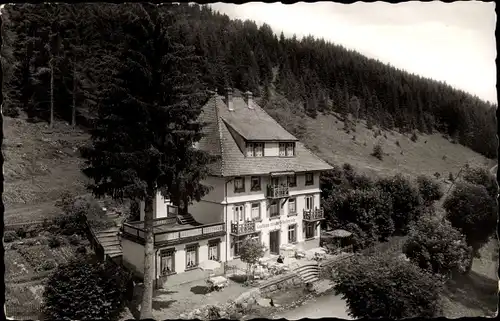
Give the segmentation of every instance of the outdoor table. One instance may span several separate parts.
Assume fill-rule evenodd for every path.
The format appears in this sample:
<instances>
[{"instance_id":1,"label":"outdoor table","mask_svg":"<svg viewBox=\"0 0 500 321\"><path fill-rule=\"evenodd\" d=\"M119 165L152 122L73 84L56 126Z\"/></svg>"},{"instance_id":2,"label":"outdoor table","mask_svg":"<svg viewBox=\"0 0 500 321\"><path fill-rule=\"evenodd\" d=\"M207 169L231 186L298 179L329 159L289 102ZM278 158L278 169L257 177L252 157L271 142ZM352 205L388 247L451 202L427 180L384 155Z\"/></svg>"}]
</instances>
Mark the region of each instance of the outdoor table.
<instances>
[{"instance_id":1,"label":"outdoor table","mask_svg":"<svg viewBox=\"0 0 500 321\"><path fill-rule=\"evenodd\" d=\"M218 290L223 288L227 286L227 279L221 276L216 276L208 279L207 282L212 288Z\"/></svg>"}]
</instances>

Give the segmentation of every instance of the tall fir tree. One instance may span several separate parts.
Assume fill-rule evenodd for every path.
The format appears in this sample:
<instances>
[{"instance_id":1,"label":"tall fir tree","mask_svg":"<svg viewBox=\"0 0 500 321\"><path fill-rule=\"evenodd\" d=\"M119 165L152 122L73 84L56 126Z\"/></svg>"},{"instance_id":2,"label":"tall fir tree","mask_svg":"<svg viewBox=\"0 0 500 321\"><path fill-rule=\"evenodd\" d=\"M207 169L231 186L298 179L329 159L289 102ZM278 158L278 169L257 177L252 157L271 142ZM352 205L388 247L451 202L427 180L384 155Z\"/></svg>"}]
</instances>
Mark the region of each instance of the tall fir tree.
<instances>
[{"instance_id":1,"label":"tall fir tree","mask_svg":"<svg viewBox=\"0 0 500 321\"><path fill-rule=\"evenodd\" d=\"M83 172L94 181L88 187L97 196L108 195L116 199L130 199L144 201L146 205L144 224L145 235L144 288L141 310L141 319L151 318L154 274L153 200L158 191L168 197L185 212L190 201L201 198L209 189L200 182L208 173L207 166L212 157L206 153L194 148L194 144L201 139L203 124L197 122L206 94L200 83L200 76L197 71L199 60L193 53L194 49L181 45L182 33L169 5L158 6L149 4L121 5L116 17L121 23L123 42L120 46L120 55L115 59L111 57L104 72L115 75L108 85L99 93L98 106L98 118L92 131L92 144L82 152L87 161Z\"/></svg>"}]
</instances>

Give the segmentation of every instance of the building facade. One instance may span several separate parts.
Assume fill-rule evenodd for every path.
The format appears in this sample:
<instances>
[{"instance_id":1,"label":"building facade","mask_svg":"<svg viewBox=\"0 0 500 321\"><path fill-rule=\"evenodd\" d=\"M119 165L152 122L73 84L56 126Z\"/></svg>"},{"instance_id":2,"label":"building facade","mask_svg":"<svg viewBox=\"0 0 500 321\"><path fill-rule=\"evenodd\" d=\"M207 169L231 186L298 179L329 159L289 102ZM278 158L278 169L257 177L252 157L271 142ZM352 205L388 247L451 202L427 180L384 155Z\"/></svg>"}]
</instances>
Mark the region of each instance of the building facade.
<instances>
[{"instance_id":1,"label":"building facade","mask_svg":"<svg viewBox=\"0 0 500 321\"><path fill-rule=\"evenodd\" d=\"M253 101L251 93L247 92L243 96L233 95L232 89L228 89L224 97L214 94L203 107L201 121L207 124L204 129L205 135L196 147L219 157L217 162L211 165L211 175L203 182L212 189L201 201L190 205L188 217L179 217L175 208L158 193L155 200L154 213L158 231L158 236L155 227L155 246L157 250L157 276L161 277L162 273L176 273L189 271L205 259L214 259L223 262L238 258L241 241L247 238L259 239L266 247L268 255L279 254L283 244L293 244L298 248L307 249L319 246L320 222L324 216L320 201L319 179L321 171L328 170L332 167L312 153L295 137L288 132ZM124 259L140 270L143 258L140 242L140 231L125 225L123 234L126 240L122 243Z\"/></svg>"}]
</instances>

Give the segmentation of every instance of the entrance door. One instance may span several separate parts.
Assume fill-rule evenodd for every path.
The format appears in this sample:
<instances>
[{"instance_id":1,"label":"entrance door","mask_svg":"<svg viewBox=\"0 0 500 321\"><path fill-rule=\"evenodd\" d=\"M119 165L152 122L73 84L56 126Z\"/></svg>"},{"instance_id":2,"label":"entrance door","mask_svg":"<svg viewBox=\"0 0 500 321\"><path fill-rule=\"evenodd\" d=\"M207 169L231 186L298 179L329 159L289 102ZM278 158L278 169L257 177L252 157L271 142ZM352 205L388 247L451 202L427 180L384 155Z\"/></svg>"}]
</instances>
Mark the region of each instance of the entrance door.
<instances>
[{"instance_id":1,"label":"entrance door","mask_svg":"<svg viewBox=\"0 0 500 321\"><path fill-rule=\"evenodd\" d=\"M280 231L278 230L279 231L274 231L270 232L270 253L273 254L279 254L280 240Z\"/></svg>"}]
</instances>

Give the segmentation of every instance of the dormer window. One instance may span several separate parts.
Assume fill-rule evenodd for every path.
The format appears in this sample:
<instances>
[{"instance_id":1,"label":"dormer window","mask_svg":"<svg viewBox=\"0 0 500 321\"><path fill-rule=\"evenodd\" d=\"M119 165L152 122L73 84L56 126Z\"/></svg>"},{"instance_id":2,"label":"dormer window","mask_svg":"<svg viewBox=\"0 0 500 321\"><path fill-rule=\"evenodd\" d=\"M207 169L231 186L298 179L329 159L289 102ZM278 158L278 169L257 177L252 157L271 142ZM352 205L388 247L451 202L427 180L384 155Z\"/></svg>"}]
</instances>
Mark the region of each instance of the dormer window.
<instances>
[{"instance_id":1,"label":"dormer window","mask_svg":"<svg viewBox=\"0 0 500 321\"><path fill-rule=\"evenodd\" d=\"M249 157L263 157L264 155L264 144L262 143L247 143L246 146L246 156Z\"/></svg>"},{"instance_id":2,"label":"dormer window","mask_svg":"<svg viewBox=\"0 0 500 321\"><path fill-rule=\"evenodd\" d=\"M295 143L280 143L279 146L279 156L282 157L291 157L295 155Z\"/></svg>"}]
</instances>

